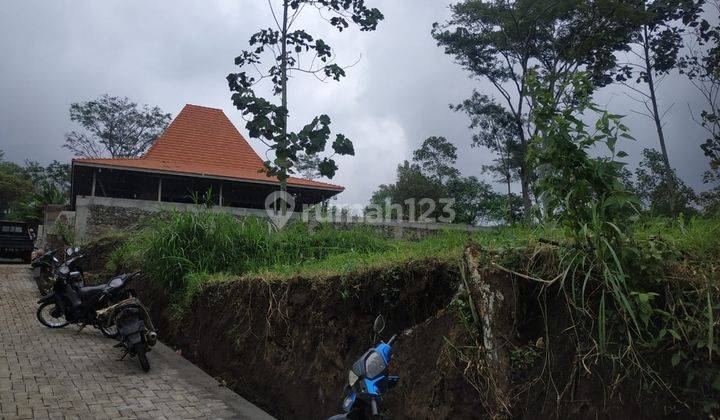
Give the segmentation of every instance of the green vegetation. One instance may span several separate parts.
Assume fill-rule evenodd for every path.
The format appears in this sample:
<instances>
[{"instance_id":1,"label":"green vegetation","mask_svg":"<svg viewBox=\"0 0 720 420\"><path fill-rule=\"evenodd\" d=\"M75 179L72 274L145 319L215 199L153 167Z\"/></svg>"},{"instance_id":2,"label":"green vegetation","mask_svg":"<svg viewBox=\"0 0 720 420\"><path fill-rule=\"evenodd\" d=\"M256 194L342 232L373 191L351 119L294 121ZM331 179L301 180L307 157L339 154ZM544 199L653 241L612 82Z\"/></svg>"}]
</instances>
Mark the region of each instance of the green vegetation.
<instances>
[{"instance_id":1,"label":"green vegetation","mask_svg":"<svg viewBox=\"0 0 720 420\"><path fill-rule=\"evenodd\" d=\"M235 64L240 67L240 72L228 74L227 78L234 106L243 114L250 137L260 139L273 151L276 159L265 161L266 173L279 179L281 192L286 191L288 177L298 170L316 172L331 179L338 168L334 159L335 155L354 155L353 143L342 134L337 134L331 145L333 155L321 157L331 136L331 118L324 114L316 117L297 132L292 132L289 122L290 112L288 105L288 82L290 78L302 73L311 74L323 82L330 79L337 81L346 76L345 69L335 62L336 56L331 46L323 40L312 35L304 29L292 26L308 5L320 12L320 17L340 32L353 25L362 31L374 31L385 16L376 8L370 8L362 1L343 1L283 0L277 14L271 2L267 2L276 25L254 33L249 40L250 49L242 51L235 59ZM269 99L256 95L255 88L264 79L268 79L274 96L280 96L280 104L275 104ZM301 60L306 55L315 57ZM298 22L306 22L304 18Z\"/></svg>"},{"instance_id":2,"label":"green vegetation","mask_svg":"<svg viewBox=\"0 0 720 420\"><path fill-rule=\"evenodd\" d=\"M513 223L522 217L508 205L507 198L495 192L490 185L474 176L463 177L455 166L457 159L457 148L444 137L430 137L423 142L421 146L413 152L412 162L405 161L397 167L396 183L380 185L371 197L371 203L365 210L366 215L372 218L387 218L420 221L426 219L469 225L500 222ZM455 202L444 201L448 199Z\"/></svg>"},{"instance_id":3,"label":"green vegetation","mask_svg":"<svg viewBox=\"0 0 720 420\"><path fill-rule=\"evenodd\" d=\"M0 149L0 218L5 219L23 221L36 224L42 223L44 207L48 204L66 204L68 200L70 187L70 165L54 161L45 168L36 162L26 160L24 166L4 160L4 153Z\"/></svg>"},{"instance_id":4,"label":"green vegetation","mask_svg":"<svg viewBox=\"0 0 720 420\"><path fill-rule=\"evenodd\" d=\"M266 221L255 218L247 218L240 221L228 214L208 211L193 212L171 212L151 220L139 234L134 236L113 254L110 260L111 269L130 266L140 268L154 280L170 290L179 291L185 290L188 285L188 275L225 273L236 275L259 272L272 266L291 266L303 263L309 264L335 254L371 253L387 249L388 243L373 233L370 229L361 227L347 231L337 230L323 225L310 232L307 226L300 223L293 224L278 232Z\"/></svg>"},{"instance_id":5,"label":"green vegetation","mask_svg":"<svg viewBox=\"0 0 720 420\"><path fill-rule=\"evenodd\" d=\"M571 220L562 218L537 227L520 226L504 227L473 233L447 230L418 241L390 240L367 226L344 230L322 225L311 231L304 223L295 223L278 232L262 219L248 218L240 220L199 207L197 212L167 213L149 221L140 232L129 237L109 258L110 270L144 269L148 279L169 293L172 314L185 314L195 294L216 282L237 279L278 283L296 277L338 282L338 294L350 296L353 291L343 287L345 281L373 269L387 274L387 290L392 290L393 277L407 262L430 259L460 266L463 251L471 240L483 248L481 266L545 281L547 293L556 295L559 286L573 316L572 335L576 354L594 355L583 363L607 367L606 360L630 378L641 377L646 391L669 390L682 402L699 401L708 411L716 410L711 397L720 385L718 346L720 303L720 219L664 219L638 215L622 225L622 234L602 219L610 214L593 211ZM511 351L513 368L527 373L549 353L559 351L548 339L545 344L532 343ZM466 320L469 334L475 334L467 301L456 299L455 304ZM481 349L457 348L465 357L483 358ZM549 313L557 313L561 308L546 308Z\"/></svg>"},{"instance_id":6,"label":"green vegetation","mask_svg":"<svg viewBox=\"0 0 720 420\"><path fill-rule=\"evenodd\" d=\"M70 246L76 246L76 240L74 226L69 225L66 220L58 218L55 222L53 226L52 233L56 235L61 238L64 243Z\"/></svg>"},{"instance_id":7,"label":"green vegetation","mask_svg":"<svg viewBox=\"0 0 720 420\"><path fill-rule=\"evenodd\" d=\"M557 238L557 231L545 228L509 227L470 234L462 231L447 230L420 241L396 241L385 238L371 227L360 226L344 231L322 224L311 231L306 224L298 222L278 231L264 220L253 218L239 220L225 213L216 213L199 207L197 212L178 212L166 213L147 222L140 232L131 236L111 254L107 265L110 271L141 269L148 277L165 289L179 296L192 291L205 280L250 276L281 280L295 276L326 277L357 272L369 269L393 267L409 260L430 258L459 263L464 248L470 240L476 241L493 250L524 247L529 243L537 244L540 238Z\"/></svg>"},{"instance_id":8,"label":"green vegetation","mask_svg":"<svg viewBox=\"0 0 720 420\"><path fill-rule=\"evenodd\" d=\"M568 332L573 335L576 357L593 354L597 365L618 368L626 378L639 378L645 390L667 391L686 407L699 401L705 410L712 412L720 408L714 396L720 389L720 366L717 362L717 335L720 304L720 279L717 274L718 260L717 221L707 222L703 231L692 223L688 231L683 218L677 219L674 235L649 236L636 228L641 216L638 198L622 183L620 175L626 165L620 160L628 155L619 149L621 139L633 140L620 117L601 110L591 101L592 83L587 75L579 72L558 85L551 79L532 76L528 81L535 108L531 117L541 133L531 143L530 160L541 175L535 187L545 200L544 215L564 229L564 237L545 273L530 273L536 277L545 277L551 284L559 281L573 322ZM591 133L586 121L592 112L598 116ZM592 157L590 151L608 150L606 156ZM606 378L609 382L619 386L624 379ZM681 366L681 371L672 369Z\"/></svg>"},{"instance_id":9,"label":"green vegetation","mask_svg":"<svg viewBox=\"0 0 720 420\"><path fill-rule=\"evenodd\" d=\"M63 147L73 152L76 156L93 157L101 157L108 156L116 158L138 157L150 148L167 127L171 120L171 114L165 113L158 107L140 106L126 97L118 97L105 94L95 99L87 102L72 103L69 110L70 120L78 124L83 129L66 134Z\"/></svg>"}]
</instances>

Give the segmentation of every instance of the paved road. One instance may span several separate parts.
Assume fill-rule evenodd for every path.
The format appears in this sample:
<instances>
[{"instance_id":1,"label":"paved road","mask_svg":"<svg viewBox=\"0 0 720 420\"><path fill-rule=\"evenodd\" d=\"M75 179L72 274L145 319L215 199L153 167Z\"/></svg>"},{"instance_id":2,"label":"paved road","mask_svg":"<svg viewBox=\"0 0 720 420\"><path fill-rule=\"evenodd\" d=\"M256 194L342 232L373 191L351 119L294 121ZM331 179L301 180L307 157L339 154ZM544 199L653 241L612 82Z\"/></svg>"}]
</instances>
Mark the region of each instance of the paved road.
<instances>
[{"instance_id":1,"label":"paved road","mask_svg":"<svg viewBox=\"0 0 720 420\"><path fill-rule=\"evenodd\" d=\"M88 328L77 334L78 327L71 326L58 330L45 329L35 318L38 294L26 265L0 265L0 419L27 418L218 418L265 419L272 418L239 396L224 388L198 368L159 343L148 355L151 366L150 373L143 373L137 361L129 358L119 362L120 351L112 347L115 342L105 338L96 330Z\"/></svg>"}]
</instances>

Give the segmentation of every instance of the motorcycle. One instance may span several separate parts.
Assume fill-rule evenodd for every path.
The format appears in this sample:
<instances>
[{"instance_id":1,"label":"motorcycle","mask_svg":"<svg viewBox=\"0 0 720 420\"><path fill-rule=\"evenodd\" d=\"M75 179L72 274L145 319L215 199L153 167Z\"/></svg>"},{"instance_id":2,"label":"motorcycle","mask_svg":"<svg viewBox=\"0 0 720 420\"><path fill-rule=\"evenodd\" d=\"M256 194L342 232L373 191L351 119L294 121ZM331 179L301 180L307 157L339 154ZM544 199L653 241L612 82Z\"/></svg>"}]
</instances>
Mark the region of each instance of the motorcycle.
<instances>
[{"instance_id":1,"label":"motorcycle","mask_svg":"<svg viewBox=\"0 0 720 420\"><path fill-rule=\"evenodd\" d=\"M115 326L119 332L120 342L115 347L122 348L124 352L120 359L121 361L129 354L132 358L137 357L143 371L148 372L150 368L146 353L150 351L157 341L157 335L147 310L136 297L132 297L103 310L98 313L98 318L105 327Z\"/></svg>"},{"instance_id":2,"label":"motorcycle","mask_svg":"<svg viewBox=\"0 0 720 420\"><path fill-rule=\"evenodd\" d=\"M330 417L329 420L351 419L355 420L364 419L381 418L380 407L383 395L397 384L399 377L388 375L388 366L391 360L392 344L396 338L395 334L386 342L381 342L367 351L354 363L348 374L348 383L345 387L342 408L345 414L340 414ZM384 318L380 315L376 319L373 326L374 334L373 342L375 342L385 326Z\"/></svg>"},{"instance_id":3,"label":"motorcycle","mask_svg":"<svg viewBox=\"0 0 720 420\"><path fill-rule=\"evenodd\" d=\"M42 283L47 284L52 283L55 277L57 269L61 266L61 262L59 258L58 250L54 249L45 252L33 259L31 263L31 269L38 269L35 276L39 276L43 279ZM80 248L76 247L70 247L66 249L65 256L66 260L80 254ZM81 268L79 267L80 277L76 279L75 286L84 287L84 276Z\"/></svg>"},{"instance_id":4,"label":"motorcycle","mask_svg":"<svg viewBox=\"0 0 720 420\"><path fill-rule=\"evenodd\" d=\"M31 263L31 268L46 268L50 270L54 270L58 266L60 262L56 255L58 250L54 249L54 250L45 251L40 255L33 259Z\"/></svg>"},{"instance_id":5,"label":"motorcycle","mask_svg":"<svg viewBox=\"0 0 720 420\"><path fill-rule=\"evenodd\" d=\"M78 285L82 278L82 272L79 266L79 260L84 256L80 255L74 255L66 260L57 270L51 292L37 301L39 305L36 315L40 323L49 328L62 328L72 323L81 325L80 331L88 325L98 328L104 335L110 338L115 338L119 335L116 330L100 325L97 318L97 311L122 300L133 294L132 290L126 290L127 283L136 273L123 275L112 278L104 285L84 287Z\"/></svg>"}]
</instances>

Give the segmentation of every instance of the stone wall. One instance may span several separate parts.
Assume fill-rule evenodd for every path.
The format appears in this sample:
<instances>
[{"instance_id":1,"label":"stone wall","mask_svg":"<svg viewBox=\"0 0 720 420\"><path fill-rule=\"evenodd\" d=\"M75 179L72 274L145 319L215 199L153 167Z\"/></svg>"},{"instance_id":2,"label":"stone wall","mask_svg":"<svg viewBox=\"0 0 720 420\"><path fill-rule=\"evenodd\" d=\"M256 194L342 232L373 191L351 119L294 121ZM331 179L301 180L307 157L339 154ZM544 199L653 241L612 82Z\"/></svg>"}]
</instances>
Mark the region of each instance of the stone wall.
<instances>
[{"instance_id":1,"label":"stone wall","mask_svg":"<svg viewBox=\"0 0 720 420\"><path fill-rule=\"evenodd\" d=\"M76 239L80 242L90 240L110 230L122 230L135 229L140 221L154 214L164 210L195 211L202 208L194 204L174 203L101 197L84 197L78 196L76 201L75 222ZM471 232L486 229L482 227L436 223L407 222L403 221L386 221L378 222L367 220L361 217L343 217L342 220L330 221L331 225L338 229L349 229L359 224L372 226L386 236L398 239L418 240L444 229L453 229ZM211 211L231 213L238 218L252 216L270 219L267 213L263 210L223 207L212 207ZM324 222L315 220L314 214L304 217L312 227ZM303 219L303 213L293 213L290 219L295 220Z\"/></svg>"}]
</instances>

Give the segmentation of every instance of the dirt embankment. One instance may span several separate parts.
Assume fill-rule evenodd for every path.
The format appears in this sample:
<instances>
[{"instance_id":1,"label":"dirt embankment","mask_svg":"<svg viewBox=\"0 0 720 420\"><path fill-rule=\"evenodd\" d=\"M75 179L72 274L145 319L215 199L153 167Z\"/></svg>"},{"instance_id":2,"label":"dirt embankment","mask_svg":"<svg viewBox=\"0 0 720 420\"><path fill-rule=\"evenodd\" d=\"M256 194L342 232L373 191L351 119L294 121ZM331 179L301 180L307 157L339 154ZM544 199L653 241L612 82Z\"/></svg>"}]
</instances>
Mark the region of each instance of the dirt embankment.
<instances>
[{"instance_id":1,"label":"dirt embankment","mask_svg":"<svg viewBox=\"0 0 720 420\"><path fill-rule=\"evenodd\" d=\"M539 288L537 283L477 266L479 248L468 248L462 274L457 266L433 260L414 261L384 270L370 270L353 275L315 279L297 278L286 280L243 279L209 283L196 294L184 314L172 307L167 294L146 280L138 280L134 286L150 309L162 340L182 351L183 355L257 405L280 418L294 419L325 418L338 412L347 372L352 363L371 345L373 318L381 312L387 320L386 336L399 332L390 372L401 377L399 385L387 394L384 409L387 418L455 419L460 418L645 418L672 417L661 399L637 401L637 389L614 387L608 368L595 366L575 356L576 348L569 330L572 320L559 293Z\"/></svg>"},{"instance_id":2,"label":"dirt embankment","mask_svg":"<svg viewBox=\"0 0 720 420\"><path fill-rule=\"evenodd\" d=\"M288 281L240 280L211 284L196 295L187 314L179 318L173 316L164 293L145 284L138 287L142 298L151 307L163 339L183 351L183 355L226 382L234 390L280 418L321 418L337 413L349 367L371 344L373 318L381 312L387 320L386 335L414 329L397 340L391 371L401 376L401 382L387 402L386 411L390 418L440 418L448 416L463 417L473 412L477 405L470 386L439 371L437 365L437 354L444 344L444 335L455 323L454 316L446 310L457 290L457 268L432 260L409 263L385 272L369 271L353 278L293 279ZM453 402L448 405L447 396L436 395L438 381L455 383L452 390L445 388Z\"/></svg>"}]
</instances>

